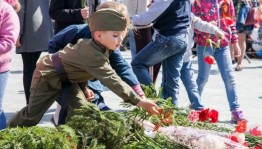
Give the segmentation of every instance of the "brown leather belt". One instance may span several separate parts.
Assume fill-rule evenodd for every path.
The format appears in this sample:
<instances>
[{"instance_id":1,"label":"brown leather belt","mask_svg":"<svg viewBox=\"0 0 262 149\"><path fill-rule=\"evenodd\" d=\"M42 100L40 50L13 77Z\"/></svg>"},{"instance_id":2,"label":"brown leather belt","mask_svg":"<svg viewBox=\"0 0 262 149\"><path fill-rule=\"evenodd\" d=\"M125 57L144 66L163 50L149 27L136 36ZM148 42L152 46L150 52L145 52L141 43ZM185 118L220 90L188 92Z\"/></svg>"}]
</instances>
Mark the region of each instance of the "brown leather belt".
<instances>
[{"instance_id":1,"label":"brown leather belt","mask_svg":"<svg viewBox=\"0 0 262 149\"><path fill-rule=\"evenodd\" d=\"M59 56L59 52L55 52L57 53L54 53L51 57L56 71L58 75L62 82L70 83L70 82L66 74L62 63Z\"/></svg>"}]
</instances>

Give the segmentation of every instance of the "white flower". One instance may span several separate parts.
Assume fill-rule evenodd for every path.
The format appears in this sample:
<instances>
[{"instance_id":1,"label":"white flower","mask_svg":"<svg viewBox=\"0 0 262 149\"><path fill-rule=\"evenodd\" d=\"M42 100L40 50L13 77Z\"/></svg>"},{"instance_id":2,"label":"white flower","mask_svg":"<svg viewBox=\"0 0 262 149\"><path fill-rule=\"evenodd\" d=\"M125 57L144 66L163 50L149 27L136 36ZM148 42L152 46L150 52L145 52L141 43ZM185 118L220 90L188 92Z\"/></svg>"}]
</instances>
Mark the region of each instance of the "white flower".
<instances>
[{"instance_id":1,"label":"white flower","mask_svg":"<svg viewBox=\"0 0 262 149\"><path fill-rule=\"evenodd\" d=\"M244 133L241 133L235 132L231 135L234 136L239 140L237 141L241 144L243 144L245 141L245 137Z\"/></svg>"}]
</instances>

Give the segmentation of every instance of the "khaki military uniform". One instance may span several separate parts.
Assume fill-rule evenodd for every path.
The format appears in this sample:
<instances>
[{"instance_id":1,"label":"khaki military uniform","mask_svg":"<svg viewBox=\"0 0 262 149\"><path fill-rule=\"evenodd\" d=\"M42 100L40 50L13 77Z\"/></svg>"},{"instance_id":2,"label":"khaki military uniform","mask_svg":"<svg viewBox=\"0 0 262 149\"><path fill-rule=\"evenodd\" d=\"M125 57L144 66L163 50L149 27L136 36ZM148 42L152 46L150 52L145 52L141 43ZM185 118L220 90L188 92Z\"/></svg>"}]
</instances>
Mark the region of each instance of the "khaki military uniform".
<instances>
[{"instance_id":1,"label":"khaki military uniform","mask_svg":"<svg viewBox=\"0 0 262 149\"><path fill-rule=\"evenodd\" d=\"M104 84L111 90L119 96L125 101L135 105L140 101L140 97L133 91L131 87L121 80L121 79L111 67L109 63L109 50L91 40L85 39L80 39L77 44L73 45L67 45L63 50L59 51L59 56L67 77L69 81L73 84L72 87L69 100L69 109L73 109L78 108L86 102L85 97L78 84L76 83L85 82L88 80L96 78ZM52 55L50 54L45 56L39 60L33 76L32 83L30 91L31 93L30 100L29 104L17 113L9 122L9 127L22 126L32 126L37 124L41 119L44 114L53 103L58 96L60 95L61 91L61 80L55 69L52 59Z\"/></svg>"}]
</instances>

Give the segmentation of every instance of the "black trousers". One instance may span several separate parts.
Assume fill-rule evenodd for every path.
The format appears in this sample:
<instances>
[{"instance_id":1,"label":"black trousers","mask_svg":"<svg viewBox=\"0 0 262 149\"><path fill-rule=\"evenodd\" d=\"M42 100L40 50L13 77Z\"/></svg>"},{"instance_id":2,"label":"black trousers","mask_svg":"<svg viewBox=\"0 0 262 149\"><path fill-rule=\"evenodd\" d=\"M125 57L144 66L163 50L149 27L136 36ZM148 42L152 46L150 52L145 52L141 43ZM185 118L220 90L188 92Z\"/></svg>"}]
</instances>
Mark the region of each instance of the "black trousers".
<instances>
[{"instance_id":1,"label":"black trousers","mask_svg":"<svg viewBox=\"0 0 262 149\"><path fill-rule=\"evenodd\" d=\"M36 67L36 63L41 54L41 50L40 52L23 53L20 55L22 55L23 67L23 83L24 89L26 100L26 104L30 103L29 102L30 93L30 89L33 73Z\"/></svg>"}]
</instances>

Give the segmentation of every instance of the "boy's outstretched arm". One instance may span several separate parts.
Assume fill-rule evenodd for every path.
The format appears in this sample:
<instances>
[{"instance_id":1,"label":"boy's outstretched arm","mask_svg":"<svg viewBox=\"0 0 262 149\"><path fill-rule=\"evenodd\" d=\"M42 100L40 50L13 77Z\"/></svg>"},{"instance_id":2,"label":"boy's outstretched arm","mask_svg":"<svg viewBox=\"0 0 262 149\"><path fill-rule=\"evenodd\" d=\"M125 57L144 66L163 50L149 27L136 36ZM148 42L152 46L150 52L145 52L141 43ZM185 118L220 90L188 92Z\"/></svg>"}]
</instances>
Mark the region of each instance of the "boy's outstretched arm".
<instances>
[{"instance_id":1,"label":"boy's outstretched arm","mask_svg":"<svg viewBox=\"0 0 262 149\"><path fill-rule=\"evenodd\" d=\"M142 99L144 100L140 100L136 106L141 107L145 110L151 115L160 115L159 110L160 108L153 102L146 99Z\"/></svg>"}]
</instances>

